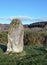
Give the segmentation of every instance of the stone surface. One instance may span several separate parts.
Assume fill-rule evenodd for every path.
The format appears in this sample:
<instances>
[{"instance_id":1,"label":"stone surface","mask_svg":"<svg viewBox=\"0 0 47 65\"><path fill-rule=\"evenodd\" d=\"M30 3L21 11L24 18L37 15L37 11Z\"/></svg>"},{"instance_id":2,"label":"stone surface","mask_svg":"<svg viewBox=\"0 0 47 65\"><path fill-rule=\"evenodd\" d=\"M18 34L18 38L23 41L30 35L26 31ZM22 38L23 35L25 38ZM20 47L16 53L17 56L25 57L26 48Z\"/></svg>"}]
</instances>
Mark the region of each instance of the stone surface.
<instances>
[{"instance_id":1,"label":"stone surface","mask_svg":"<svg viewBox=\"0 0 47 65\"><path fill-rule=\"evenodd\" d=\"M24 32L24 28L20 20L18 19L13 19L11 23L10 24L8 32L8 39L7 50L8 52L12 52L13 53L14 52L19 53L23 51L23 38Z\"/></svg>"}]
</instances>

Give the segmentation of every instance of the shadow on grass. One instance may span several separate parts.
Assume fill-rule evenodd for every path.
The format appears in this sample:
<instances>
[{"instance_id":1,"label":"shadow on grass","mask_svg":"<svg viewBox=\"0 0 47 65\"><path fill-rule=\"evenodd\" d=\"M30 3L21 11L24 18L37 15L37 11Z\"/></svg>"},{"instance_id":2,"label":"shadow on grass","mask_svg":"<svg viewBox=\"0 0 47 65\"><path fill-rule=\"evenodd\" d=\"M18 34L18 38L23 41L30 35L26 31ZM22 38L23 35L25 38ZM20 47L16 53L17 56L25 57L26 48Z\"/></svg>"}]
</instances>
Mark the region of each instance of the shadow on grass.
<instances>
[{"instance_id":1,"label":"shadow on grass","mask_svg":"<svg viewBox=\"0 0 47 65\"><path fill-rule=\"evenodd\" d=\"M4 53L6 51L7 47L6 45L0 44L0 47L3 51Z\"/></svg>"}]
</instances>

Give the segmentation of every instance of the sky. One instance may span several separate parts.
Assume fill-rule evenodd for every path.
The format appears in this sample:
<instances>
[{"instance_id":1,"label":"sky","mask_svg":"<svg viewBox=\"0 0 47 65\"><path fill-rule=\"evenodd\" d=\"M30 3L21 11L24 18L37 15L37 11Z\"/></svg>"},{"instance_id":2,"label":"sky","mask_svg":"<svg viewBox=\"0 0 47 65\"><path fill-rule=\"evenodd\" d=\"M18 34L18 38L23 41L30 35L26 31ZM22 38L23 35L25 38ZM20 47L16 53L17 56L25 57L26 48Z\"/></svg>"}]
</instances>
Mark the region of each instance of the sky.
<instances>
[{"instance_id":1,"label":"sky","mask_svg":"<svg viewBox=\"0 0 47 65\"><path fill-rule=\"evenodd\" d=\"M0 0L0 17L5 17L18 16L28 16L32 18L38 18L47 17L47 0ZM0 20L0 23L10 23L11 21ZM23 21L23 23L29 24L27 23L32 23L32 21Z\"/></svg>"}]
</instances>

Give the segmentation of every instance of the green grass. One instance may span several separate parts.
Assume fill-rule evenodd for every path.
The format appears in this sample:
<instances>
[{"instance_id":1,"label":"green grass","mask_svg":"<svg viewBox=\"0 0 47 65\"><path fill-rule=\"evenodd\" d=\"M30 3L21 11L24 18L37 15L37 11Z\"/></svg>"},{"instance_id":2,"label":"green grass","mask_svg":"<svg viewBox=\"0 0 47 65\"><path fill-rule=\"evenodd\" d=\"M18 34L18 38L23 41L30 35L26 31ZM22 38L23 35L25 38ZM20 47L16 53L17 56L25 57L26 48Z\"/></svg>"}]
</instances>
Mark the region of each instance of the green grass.
<instances>
[{"instance_id":1,"label":"green grass","mask_svg":"<svg viewBox=\"0 0 47 65\"><path fill-rule=\"evenodd\" d=\"M25 45L24 50L23 52L18 54L14 53L13 54L11 53L7 55L3 54L3 52L1 48L0 51L0 65L47 65L47 52L44 47L40 47L32 46L26 46Z\"/></svg>"}]
</instances>

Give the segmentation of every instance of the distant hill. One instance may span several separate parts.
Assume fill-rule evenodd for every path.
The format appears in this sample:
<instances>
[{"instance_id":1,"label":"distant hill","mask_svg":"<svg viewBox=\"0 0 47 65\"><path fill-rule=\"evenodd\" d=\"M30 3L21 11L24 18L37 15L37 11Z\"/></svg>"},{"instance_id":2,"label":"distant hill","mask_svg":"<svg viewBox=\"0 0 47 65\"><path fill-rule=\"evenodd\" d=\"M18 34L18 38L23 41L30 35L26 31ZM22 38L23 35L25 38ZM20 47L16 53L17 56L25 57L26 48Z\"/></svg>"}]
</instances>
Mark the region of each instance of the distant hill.
<instances>
[{"instance_id":1,"label":"distant hill","mask_svg":"<svg viewBox=\"0 0 47 65\"><path fill-rule=\"evenodd\" d=\"M39 27L43 28L47 25L47 21L43 22L45 21L41 22L39 22L33 23L29 25L29 28L35 27Z\"/></svg>"},{"instance_id":2,"label":"distant hill","mask_svg":"<svg viewBox=\"0 0 47 65\"><path fill-rule=\"evenodd\" d=\"M9 27L9 24L0 24L0 32L5 31L7 31Z\"/></svg>"},{"instance_id":3,"label":"distant hill","mask_svg":"<svg viewBox=\"0 0 47 65\"><path fill-rule=\"evenodd\" d=\"M47 21L42 21L44 22L36 22L29 25L24 25L25 28L32 28L36 27L43 28L46 26L47 26Z\"/></svg>"},{"instance_id":4,"label":"distant hill","mask_svg":"<svg viewBox=\"0 0 47 65\"><path fill-rule=\"evenodd\" d=\"M41 22L39 22L33 23L29 25L24 25L24 28L35 28L33 29L38 28L36 29L41 28L47 28L47 21L43 22L45 21ZM0 32L5 31L7 31L9 27L9 24L0 24Z\"/></svg>"}]
</instances>

